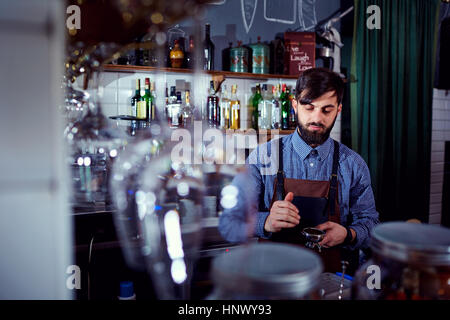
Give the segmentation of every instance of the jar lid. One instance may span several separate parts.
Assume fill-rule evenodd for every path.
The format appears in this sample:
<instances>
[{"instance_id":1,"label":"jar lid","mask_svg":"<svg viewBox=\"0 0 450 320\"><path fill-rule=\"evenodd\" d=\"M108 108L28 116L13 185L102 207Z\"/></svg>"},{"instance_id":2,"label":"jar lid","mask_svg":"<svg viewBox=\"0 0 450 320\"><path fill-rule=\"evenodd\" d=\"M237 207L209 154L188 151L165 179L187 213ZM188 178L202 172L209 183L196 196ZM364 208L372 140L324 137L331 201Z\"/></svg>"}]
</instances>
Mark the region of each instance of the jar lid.
<instances>
[{"instance_id":1,"label":"jar lid","mask_svg":"<svg viewBox=\"0 0 450 320\"><path fill-rule=\"evenodd\" d=\"M239 294L260 296L264 295L281 298L294 298L303 297L317 287L323 269L322 262L319 256L310 250L287 244L279 244L265 243L263 244L253 244L234 249L215 258L212 267L212 278L217 287L226 291Z\"/></svg>"},{"instance_id":2,"label":"jar lid","mask_svg":"<svg viewBox=\"0 0 450 320\"><path fill-rule=\"evenodd\" d=\"M371 247L373 251L382 256L403 262L423 265L444 266L450 265L450 229L439 226L423 224L417 224L402 222L390 222L378 225L373 229L372 234Z\"/></svg>"}]
</instances>

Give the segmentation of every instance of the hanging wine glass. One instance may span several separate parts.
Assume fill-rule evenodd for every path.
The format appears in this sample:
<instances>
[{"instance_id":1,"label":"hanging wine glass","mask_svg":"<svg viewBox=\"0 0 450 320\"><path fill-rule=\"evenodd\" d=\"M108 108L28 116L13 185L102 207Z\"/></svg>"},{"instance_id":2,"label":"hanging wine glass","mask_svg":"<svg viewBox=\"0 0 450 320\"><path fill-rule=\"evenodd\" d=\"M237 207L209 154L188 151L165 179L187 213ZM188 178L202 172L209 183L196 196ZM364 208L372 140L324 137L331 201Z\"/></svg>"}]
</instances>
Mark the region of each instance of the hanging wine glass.
<instances>
[{"instance_id":1,"label":"hanging wine glass","mask_svg":"<svg viewBox=\"0 0 450 320\"><path fill-rule=\"evenodd\" d=\"M89 90L85 91L83 106L87 108L86 115L80 120L73 123L68 126L65 132L65 136L68 142L70 150L68 160L71 170L73 186L72 201L75 209L88 209L95 210L104 209L109 209L111 204L110 194L108 188L109 172L113 161L127 143L127 138L125 134L111 127L110 123L106 117L102 114L100 103L98 96L98 81L99 76L96 72L94 88ZM100 87L100 95L102 90Z\"/></svg>"}]
</instances>

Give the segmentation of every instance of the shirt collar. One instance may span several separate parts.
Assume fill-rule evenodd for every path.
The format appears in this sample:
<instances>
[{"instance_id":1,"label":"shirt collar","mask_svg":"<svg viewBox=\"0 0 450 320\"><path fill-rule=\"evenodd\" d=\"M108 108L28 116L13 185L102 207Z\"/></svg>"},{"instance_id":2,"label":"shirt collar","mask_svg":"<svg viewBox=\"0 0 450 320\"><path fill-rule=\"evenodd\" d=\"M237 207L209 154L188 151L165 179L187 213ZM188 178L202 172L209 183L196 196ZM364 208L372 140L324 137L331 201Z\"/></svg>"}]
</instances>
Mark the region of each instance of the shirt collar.
<instances>
[{"instance_id":1,"label":"shirt collar","mask_svg":"<svg viewBox=\"0 0 450 320\"><path fill-rule=\"evenodd\" d=\"M328 155L331 149L332 144L333 146L332 140L330 137L322 144L315 148L313 148L306 143L301 137L298 132L298 130L297 130L293 133L292 144L294 149L300 157L302 161L310 154L312 150L316 149L318 153L320 158L319 160L321 161L327 158Z\"/></svg>"}]
</instances>

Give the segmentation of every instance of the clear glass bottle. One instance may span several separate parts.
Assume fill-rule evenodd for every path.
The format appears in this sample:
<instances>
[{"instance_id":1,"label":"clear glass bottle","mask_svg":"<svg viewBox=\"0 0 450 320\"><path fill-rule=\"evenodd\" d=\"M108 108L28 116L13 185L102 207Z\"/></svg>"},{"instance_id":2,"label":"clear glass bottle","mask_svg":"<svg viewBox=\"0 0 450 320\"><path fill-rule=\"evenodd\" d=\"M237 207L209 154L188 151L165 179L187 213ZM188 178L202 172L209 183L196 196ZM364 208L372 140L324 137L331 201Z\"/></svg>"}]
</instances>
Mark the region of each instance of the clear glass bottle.
<instances>
[{"instance_id":1,"label":"clear glass bottle","mask_svg":"<svg viewBox=\"0 0 450 320\"><path fill-rule=\"evenodd\" d=\"M230 101L231 114L230 129L240 129L240 102L237 96L237 85L232 85Z\"/></svg>"},{"instance_id":2,"label":"clear glass bottle","mask_svg":"<svg viewBox=\"0 0 450 320\"><path fill-rule=\"evenodd\" d=\"M279 99L279 85L275 86L273 86L272 90L272 107L271 128L273 129L280 129L280 119L281 113Z\"/></svg>"},{"instance_id":3,"label":"clear glass bottle","mask_svg":"<svg viewBox=\"0 0 450 320\"><path fill-rule=\"evenodd\" d=\"M221 112L220 123L220 127L224 129L228 129L230 126L230 116L231 112L230 107L230 101L228 97L228 95L227 88L225 84L222 84L221 88L220 105Z\"/></svg>"},{"instance_id":4,"label":"clear glass bottle","mask_svg":"<svg viewBox=\"0 0 450 320\"><path fill-rule=\"evenodd\" d=\"M286 91L286 84L282 84L282 91L280 95L281 113L281 129L284 130L288 130L289 128L289 114L290 116L289 98Z\"/></svg>"},{"instance_id":5,"label":"clear glass bottle","mask_svg":"<svg viewBox=\"0 0 450 320\"><path fill-rule=\"evenodd\" d=\"M210 81L209 95L207 98L207 115L208 123L209 127L217 127L219 123L218 121L217 112L219 105L219 101L218 97L215 92L215 88L214 81Z\"/></svg>"},{"instance_id":6,"label":"clear glass bottle","mask_svg":"<svg viewBox=\"0 0 450 320\"><path fill-rule=\"evenodd\" d=\"M258 128L266 130L271 128L272 105L272 96L270 92L268 91L267 84L263 84L263 96L262 100L259 104L260 114L260 127Z\"/></svg>"},{"instance_id":7,"label":"clear glass bottle","mask_svg":"<svg viewBox=\"0 0 450 320\"><path fill-rule=\"evenodd\" d=\"M191 104L190 94L190 90L186 90L185 95L185 101L182 108L181 112L182 118L182 126L186 128L188 128L192 126L194 121L194 111L193 113L194 108Z\"/></svg>"}]
</instances>

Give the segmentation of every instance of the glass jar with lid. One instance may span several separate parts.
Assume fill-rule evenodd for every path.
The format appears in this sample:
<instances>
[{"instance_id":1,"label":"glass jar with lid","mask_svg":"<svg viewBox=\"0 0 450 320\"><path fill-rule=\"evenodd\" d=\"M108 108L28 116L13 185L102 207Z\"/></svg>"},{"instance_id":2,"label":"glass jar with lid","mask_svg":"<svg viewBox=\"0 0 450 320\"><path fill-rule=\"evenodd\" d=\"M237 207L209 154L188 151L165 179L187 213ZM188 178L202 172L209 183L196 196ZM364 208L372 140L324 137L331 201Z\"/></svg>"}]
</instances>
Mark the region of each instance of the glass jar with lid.
<instances>
[{"instance_id":1,"label":"glass jar with lid","mask_svg":"<svg viewBox=\"0 0 450 320\"><path fill-rule=\"evenodd\" d=\"M320 257L312 251L287 244L263 243L247 245L231 249L214 259L212 266L212 277L215 288L209 299L239 300L244 299L258 300L273 299L320 299L319 288L320 278L323 268Z\"/></svg>"},{"instance_id":2,"label":"glass jar with lid","mask_svg":"<svg viewBox=\"0 0 450 320\"><path fill-rule=\"evenodd\" d=\"M379 225L372 231L371 248L373 252L372 258L357 271L353 285L352 295L354 299L399 300L413 300L450 299L450 230L439 226L398 222L391 222Z\"/></svg>"}]
</instances>

